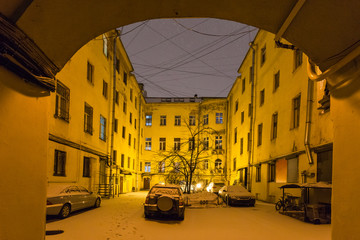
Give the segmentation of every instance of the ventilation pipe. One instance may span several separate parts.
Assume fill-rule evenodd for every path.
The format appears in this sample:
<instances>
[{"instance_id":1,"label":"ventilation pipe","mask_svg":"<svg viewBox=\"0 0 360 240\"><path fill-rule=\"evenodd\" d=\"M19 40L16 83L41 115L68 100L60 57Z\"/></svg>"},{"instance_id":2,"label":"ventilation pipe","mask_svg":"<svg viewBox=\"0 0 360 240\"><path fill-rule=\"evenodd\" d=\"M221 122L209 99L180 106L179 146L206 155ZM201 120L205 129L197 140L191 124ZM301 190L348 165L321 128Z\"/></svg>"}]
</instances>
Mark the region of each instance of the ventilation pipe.
<instances>
[{"instance_id":1,"label":"ventilation pipe","mask_svg":"<svg viewBox=\"0 0 360 240\"><path fill-rule=\"evenodd\" d=\"M313 159L311 153L310 143L309 138L310 140L311 120L312 111L313 95L313 90L314 82L308 78L307 102L306 107L306 115L305 134L304 141L306 156L307 154L308 162L309 164L313 164Z\"/></svg>"}]
</instances>

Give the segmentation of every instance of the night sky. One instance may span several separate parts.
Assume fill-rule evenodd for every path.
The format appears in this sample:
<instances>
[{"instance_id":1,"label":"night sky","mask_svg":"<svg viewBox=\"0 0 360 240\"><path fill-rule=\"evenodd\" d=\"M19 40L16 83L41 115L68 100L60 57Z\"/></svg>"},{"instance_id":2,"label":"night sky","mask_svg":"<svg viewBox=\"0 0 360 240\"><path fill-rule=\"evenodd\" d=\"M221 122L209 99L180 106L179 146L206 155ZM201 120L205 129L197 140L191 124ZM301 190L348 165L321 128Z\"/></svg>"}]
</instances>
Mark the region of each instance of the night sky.
<instances>
[{"instance_id":1,"label":"night sky","mask_svg":"<svg viewBox=\"0 0 360 240\"><path fill-rule=\"evenodd\" d=\"M249 44L258 32L256 28L235 22L217 19L199 18L191 19L159 19L140 22L120 28L122 32L121 39L132 63L137 81L145 84L145 89L149 97L191 97L196 94L200 97L226 97L238 74L237 71L249 48Z\"/></svg>"}]
</instances>

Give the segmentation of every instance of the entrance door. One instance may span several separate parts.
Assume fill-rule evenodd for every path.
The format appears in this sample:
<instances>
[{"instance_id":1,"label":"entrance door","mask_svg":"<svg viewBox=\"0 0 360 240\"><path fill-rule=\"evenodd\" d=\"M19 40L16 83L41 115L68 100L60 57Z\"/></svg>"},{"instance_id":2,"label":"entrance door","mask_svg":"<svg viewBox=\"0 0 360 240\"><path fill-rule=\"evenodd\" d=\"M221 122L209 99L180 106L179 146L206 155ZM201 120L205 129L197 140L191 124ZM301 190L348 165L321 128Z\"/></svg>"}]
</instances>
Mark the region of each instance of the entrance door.
<instances>
[{"instance_id":1,"label":"entrance door","mask_svg":"<svg viewBox=\"0 0 360 240\"><path fill-rule=\"evenodd\" d=\"M147 189L145 190L150 189L150 178L144 178L144 189Z\"/></svg>"}]
</instances>

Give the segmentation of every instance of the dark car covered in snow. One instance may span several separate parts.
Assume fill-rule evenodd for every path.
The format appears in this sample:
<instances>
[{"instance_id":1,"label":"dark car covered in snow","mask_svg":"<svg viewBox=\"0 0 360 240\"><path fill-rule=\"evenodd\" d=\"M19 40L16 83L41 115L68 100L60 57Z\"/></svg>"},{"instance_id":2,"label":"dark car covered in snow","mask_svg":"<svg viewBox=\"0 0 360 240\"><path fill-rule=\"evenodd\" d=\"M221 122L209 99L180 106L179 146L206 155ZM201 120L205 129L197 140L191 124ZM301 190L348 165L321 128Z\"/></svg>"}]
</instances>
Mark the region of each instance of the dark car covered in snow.
<instances>
[{"instance_id":1,"label":"dark car covered in snow","mask_svg":"<svg viewBox=\"0 0 360 240\"><path fill-rule=\"evenodd\" d=\"M233 185L231 186L226 186L222 187L219 191L219 195L224 201L226 203L229 205L237 205L250 206L254 206L255 204L255 196L242 186L238 185Z\"/></svg>"},{"instance_id":2,"label":"dark car covered in snow","mask_svg":"<svg viewBox=\"0 0 360 240\"><path fill-rule=\"evenodd\" d=\"M144 214L146 219L153 215L165 215L174 216L182 220L184 219L185 209L184 197L182 191L178 185L163 184L155 184L150 190L146 197L144 205Z\"/></svg>"}]
</instances>

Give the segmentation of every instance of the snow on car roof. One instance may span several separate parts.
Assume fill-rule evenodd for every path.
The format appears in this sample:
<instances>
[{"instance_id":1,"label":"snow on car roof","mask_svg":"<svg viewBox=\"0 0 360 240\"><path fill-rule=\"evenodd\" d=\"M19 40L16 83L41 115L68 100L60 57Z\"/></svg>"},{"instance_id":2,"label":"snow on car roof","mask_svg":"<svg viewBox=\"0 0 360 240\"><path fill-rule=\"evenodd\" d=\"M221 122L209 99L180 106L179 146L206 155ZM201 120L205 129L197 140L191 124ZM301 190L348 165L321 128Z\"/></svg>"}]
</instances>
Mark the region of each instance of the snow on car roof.
<instances>
[{"instance_id":1,"label":"snow on car roof","mask_svg":"<svg viewBox=\"0 0 360 240\"><path fill-rule=\"evenodd\" d=\"M152 187L156 187L169 188L180 188L180 186L179 185L171 184L157 184Z\"/></svg>"}]
</instances>

